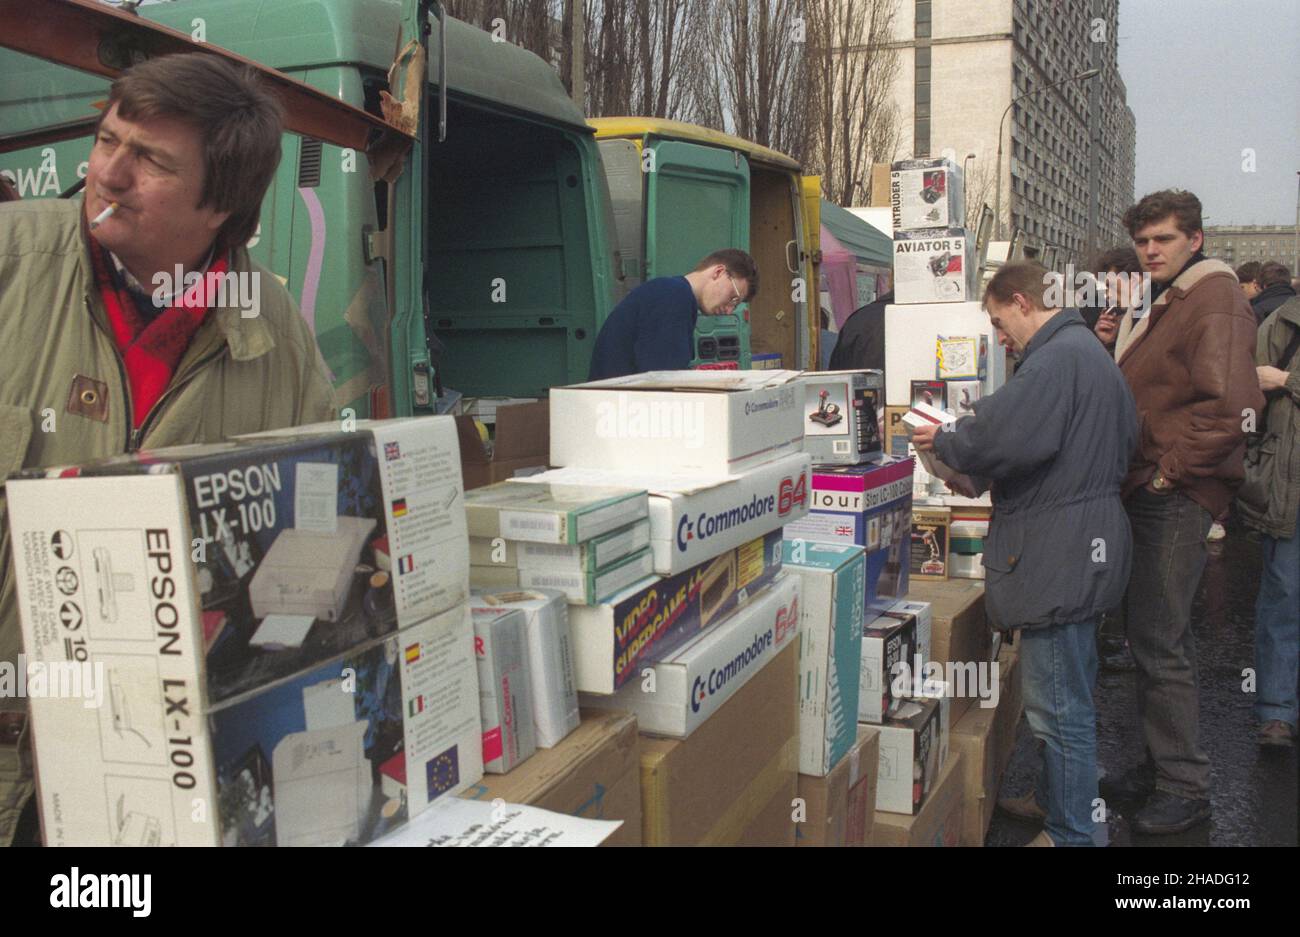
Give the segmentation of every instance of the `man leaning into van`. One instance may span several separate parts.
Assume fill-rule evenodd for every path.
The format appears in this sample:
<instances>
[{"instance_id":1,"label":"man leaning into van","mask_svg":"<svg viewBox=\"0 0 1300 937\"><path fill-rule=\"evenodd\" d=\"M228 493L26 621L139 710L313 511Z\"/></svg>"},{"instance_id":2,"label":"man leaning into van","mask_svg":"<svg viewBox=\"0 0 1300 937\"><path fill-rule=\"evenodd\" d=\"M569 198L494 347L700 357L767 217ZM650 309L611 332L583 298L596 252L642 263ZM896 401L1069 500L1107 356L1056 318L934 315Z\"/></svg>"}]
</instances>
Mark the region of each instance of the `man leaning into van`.
<instances>
[{"instance_id":1,"label":"man leaning into van","mask_svg":"<svg viewBox=\"0 0 1300 937\"><path fill-rule=\"evenodd\" d=\"M259 84L256 74L210 54L164 56L135 66L114 82L90 152L84 199L12 202L0 205L0 472L0 480L21 468L78 463L140 449L219 440L233 435L331 419L335 411L332 389L310 331L289 294L270 272L252 262L244 246L255 231L262 201L279 162L282 118L278 100ZM0 703L0 845L37 842L30 741L25 725L25 699L1 698ZM11 543L0 496L0 666L20 667L22 646L10 557ZM194 273L234 275L244 280L239 289L205 289L218 277L192 277Z\"/></svg>"}]
</instances>

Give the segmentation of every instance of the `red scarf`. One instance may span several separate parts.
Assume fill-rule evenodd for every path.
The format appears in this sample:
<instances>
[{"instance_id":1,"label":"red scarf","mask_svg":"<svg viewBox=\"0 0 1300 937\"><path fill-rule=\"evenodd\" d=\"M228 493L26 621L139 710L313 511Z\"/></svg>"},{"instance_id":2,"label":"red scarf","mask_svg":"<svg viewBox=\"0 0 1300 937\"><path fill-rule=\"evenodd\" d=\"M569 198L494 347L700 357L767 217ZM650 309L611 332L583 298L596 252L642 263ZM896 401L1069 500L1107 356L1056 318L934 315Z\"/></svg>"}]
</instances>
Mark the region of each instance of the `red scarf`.
<instances>
[{"instance_id":1,"label":"red scarf","mask_svg":"<svg viewBox=\"0 0 1300 937\"><path fill-rule=\"evenodd\" d=\"M162 310L152 321L146 320L140 313L128 290L117 282L107 250L89 236L95 281L105 308L115 343L124 360L133 406L133 428L139 429L150 411L160 398L171 380L178 364L209 310L209 301L215 298L216 282L210 276L224 274L228 268L227 259L220 258L213 262L200 282L182 292L179 301Z\"/></svg>"}]
</instances>

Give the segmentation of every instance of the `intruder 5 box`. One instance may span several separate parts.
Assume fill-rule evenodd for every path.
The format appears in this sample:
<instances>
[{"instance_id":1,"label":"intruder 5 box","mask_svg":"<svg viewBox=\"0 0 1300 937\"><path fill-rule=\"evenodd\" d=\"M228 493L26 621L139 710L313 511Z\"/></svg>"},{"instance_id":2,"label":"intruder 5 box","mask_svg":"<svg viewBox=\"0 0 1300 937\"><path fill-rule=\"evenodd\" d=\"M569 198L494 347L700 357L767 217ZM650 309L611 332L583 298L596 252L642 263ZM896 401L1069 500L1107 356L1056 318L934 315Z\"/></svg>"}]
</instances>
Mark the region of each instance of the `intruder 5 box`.
<instances>
[{"instance_id":1,"label":"intruder 5 box","mask_svg":"<svg viewBox=\"0 0 1300 937\"><path fill-rule=\"evenodd\" d=\"M579 724L579 714L567 604L562 593L552 590L539 589L507 592L476 592L470 597L474 609L518 609L525 614L524 632L533 703L533 712L538 747L552 748Z\"/></svg>"},{"instance_id":2,"label":"intruder 5 box","mask_svg":"<svg viewBox=\"0 0 1300 937\"><path fill-rule=\"evenodd\" d=\"M851 370L841 371L804 372L804 448L811 456L814 463L856 464L878 456L882 450L878 420L884 397L883 374L877 370Z\"/></svg>"},{"instance_id":3,"label":"intruder 5 box","mask_svg":"<svg viewBox=\"0 0 1300 937\"><path fill-rule=\"evenodd\" d=\"M161 679L184 681L200 711L302 671L381 636L464 603L468 596L468 551L454 422L446 417L359 423L354 433L323 424L208 445L185 446L108 459L76 468L35 469L7 485L25 649L31 661L86 661L123 653L155 659Z\"/></svg>"},{"instance_id":4,"label":"intruder 5 box","mask_svg":"<svg viewBox=\"0 0 1300 937\"><path fill-rule=\"evenodd\" d=\"M537 749L525 635L526 616L522 610L505 608L474 608L473 615L475 657L478 665L484 770L493 773L506 773L532 755Z\"/></svg>"},{"instance_id":5,"label":"intruder 5 box","mask_svg":"<svg viewBox=\"0 0 1300 937\"><path fill-rule=\"evenodd\" d=\"M945 158L920 158L893 162L890 175L890 194L894 235L907 230L964 225L965 215L963 171L953 162Z\"/></svg>"}]
</instances>

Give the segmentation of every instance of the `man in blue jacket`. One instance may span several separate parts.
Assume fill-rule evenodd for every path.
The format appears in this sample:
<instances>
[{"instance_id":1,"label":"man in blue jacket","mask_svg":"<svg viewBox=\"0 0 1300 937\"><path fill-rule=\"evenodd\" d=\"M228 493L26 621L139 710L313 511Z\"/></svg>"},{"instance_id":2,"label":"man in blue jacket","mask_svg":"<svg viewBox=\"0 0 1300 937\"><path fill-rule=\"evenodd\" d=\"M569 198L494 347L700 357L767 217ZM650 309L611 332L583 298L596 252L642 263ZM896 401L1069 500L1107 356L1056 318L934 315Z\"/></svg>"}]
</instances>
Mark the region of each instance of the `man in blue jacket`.
<instances>
[{"instance_id":1,"label":"man in blue jacket","mask_svg":"<svg viewBox=\"0 0 1300 937\"><path fill-rule=\"evenodd\" d=\"M708 315L730 314L740 303L751 301L758 291L758 270L750 254L734 249L722 249L709 254L686 276L656 278L639 286L615 306L602 327L595 343L589 378L595 380L651 371L688 369L694 356L694 332L698 311Z\"/></svg>"},{"instance_id":2,"label":"man in blue jacket","mask_svg":"<svg viewBox=\"0 0 1300 937\"><path fill-rule=\"evenodd\" d=\"M1019 355L1020 365L1004 387L975 404L975 413L943 430L931 427L916 431L912 442L961 474L951 485L969 495L992 488L994 511L984 552L987 612L996 629L1020 629L1025 709L1032 731L1047 747L1036 793L1046 810L1045 828L1030 845L1091 845L1098 786L1094 686L1097 666L1096 633L1101 615L1122 601L1131 563L1131 531L1119 492L1139 435L1133 398L1119 369L1076 310L1049 309L1044 302L1049 273L1035 263L1004 265L987 285L984 304L1001 344Z\"/></svg>"}]
</instances>

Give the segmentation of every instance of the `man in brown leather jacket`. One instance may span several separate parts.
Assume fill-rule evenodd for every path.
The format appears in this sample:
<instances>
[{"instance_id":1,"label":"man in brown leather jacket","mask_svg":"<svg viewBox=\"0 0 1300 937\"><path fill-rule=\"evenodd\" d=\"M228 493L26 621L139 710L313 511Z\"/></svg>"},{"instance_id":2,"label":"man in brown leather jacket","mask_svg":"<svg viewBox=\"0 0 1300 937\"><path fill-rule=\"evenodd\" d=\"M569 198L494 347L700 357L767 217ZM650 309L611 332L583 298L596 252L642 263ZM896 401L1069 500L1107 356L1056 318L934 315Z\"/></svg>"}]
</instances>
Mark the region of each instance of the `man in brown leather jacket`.
<instances>
[{"instance_id":1,"label":"man in brown leather jacket","mask_svg":"<svg viewBox=\"0 0 1300 937\"><path fill-rule=\"evenodd\" d=\"M1149 311L1121 330L1115 356L1136 400L1140 442L1123 489L1133 534L1134 559L1124 607L1130 645L1138 670L1138 706L1147 754L1145 762L1102 786L1103 798L1146 801L1133 817L1134 829L1147 835L1181 832L1209 817L1210 760L1200 745L1196 658L1190 618L1193 600L1206 559L1205 539L1213 518L1224 514L1242 480L1245 436L1264 403L1254 368L1255 318L1230 266L1201 254L1203 237L1200 201L1190 192L1167 190L1148 195L1125 213L1124 220L1153 289L1139 308Z\"/></svg>"}]
</instances>

